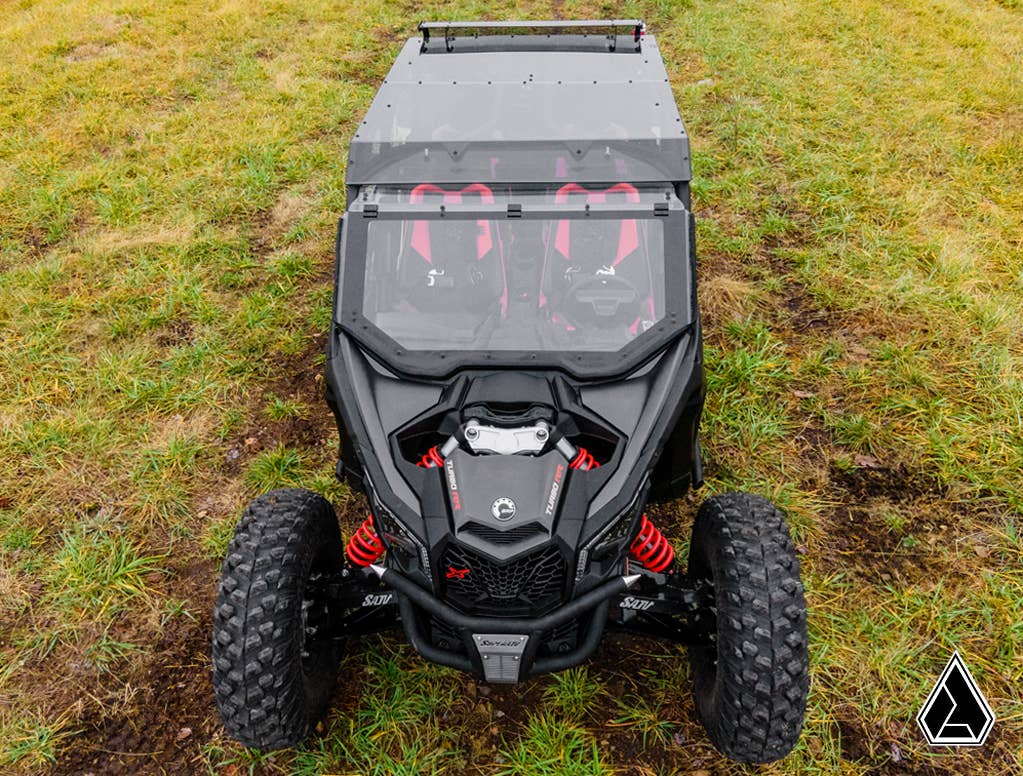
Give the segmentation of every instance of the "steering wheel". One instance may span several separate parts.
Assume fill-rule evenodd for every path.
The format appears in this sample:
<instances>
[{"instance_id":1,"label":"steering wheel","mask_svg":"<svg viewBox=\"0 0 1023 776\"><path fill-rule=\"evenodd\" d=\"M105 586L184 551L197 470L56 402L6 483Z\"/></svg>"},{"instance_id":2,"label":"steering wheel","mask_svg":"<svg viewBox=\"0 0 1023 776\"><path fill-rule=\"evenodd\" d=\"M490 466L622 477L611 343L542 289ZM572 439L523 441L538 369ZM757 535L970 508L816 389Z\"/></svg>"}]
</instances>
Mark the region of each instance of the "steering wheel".
<instances>
[{"instance_id":1,"label":"steering wheel","mask_svg":"<svg viewBox=\"0 0 1023 776\"><path fill-rule=\"evenodd\" d=\"M641 314L641 293L631 282L620 276L609 274L588 274L575 281L565 293L562 311L569 322L581 328L597 327L604 328L623 325L628 326Z\"/></svg>"}]
</instances>

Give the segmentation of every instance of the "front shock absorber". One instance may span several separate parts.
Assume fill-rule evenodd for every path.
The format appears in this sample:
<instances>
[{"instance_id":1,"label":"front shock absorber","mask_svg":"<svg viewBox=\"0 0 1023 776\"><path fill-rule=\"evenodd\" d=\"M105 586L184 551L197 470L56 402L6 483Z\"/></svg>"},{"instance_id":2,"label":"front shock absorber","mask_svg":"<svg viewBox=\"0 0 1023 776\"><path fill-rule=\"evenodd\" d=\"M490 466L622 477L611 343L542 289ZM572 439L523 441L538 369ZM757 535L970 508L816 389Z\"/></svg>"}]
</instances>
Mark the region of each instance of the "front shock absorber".
<instances>
[{"instance_id":1,"label":"front shock absorber","mask_svg":"<svg viewBox=\"0 0 1023 776\"><path fill-rule=\"evenodd\" d=\"M572 469L581 470L592 470L600 467L600 465L595 459L593 455L588 452L584 447L578 447L578 453L568 466Z\"/></svg>"},{"instance_id":2,"label":"front shock absorber","mask_svg":"<svg viewBox=\"0 0 1023 776\"><path fill-rule=\"evenodd\" d=\"M556 447L569 462L569 468L575 470L592 470L600 467L600 463L596 461L595 457L583 447L577 447L569 441L566 437L562 436L556 441Z\"/></svg>"},{"instance_id":3,"label":"front shock absorber","mask_svg":"<svg viewBox=\"0 0 1023 776\"><path fill-rule=\"evenodd\" d=\"M444 465L444 461L459 445L459 439L457 435L452 435L440 446L435 445L428 450L415 465L424 468L439 468Z\"/></svg>"},{"instance_id":4,"label":"front shock absorber","mask_svg":"<svg viewBox=\"0 0 1023 776\"><path fill-rule=\"evenodd\" d=\"M639 532L630 546L630 552L634 558L650 571L657 573L661 573L670 567L674 561L674 551L667 539L649 520L646 514L642 514Z\"/></svg>"},{"instance_id":5,"label":"front shock absorber","mask_svg":"<svg viewBox=\"0 0 1023 776\"><path fill-rule=\"evenodd\" d=\"M366 567L375 562L385 553L385 547L373 528L372 516L367 516L351 538L346 549L346 556L352 564L362 567Z\"/></svg>"},{"instance_id":6,"label":"front shock absorber","mask_svg":"<svg viewBox=\"0 0 1023 776\"><path fill-rule=\"evenodd\" d=\"M416 465L423 468L435 468L443 466L443 458L438 450L438 446L432 446L426 454L423 455Z\"/></svg>"}]
</instances>

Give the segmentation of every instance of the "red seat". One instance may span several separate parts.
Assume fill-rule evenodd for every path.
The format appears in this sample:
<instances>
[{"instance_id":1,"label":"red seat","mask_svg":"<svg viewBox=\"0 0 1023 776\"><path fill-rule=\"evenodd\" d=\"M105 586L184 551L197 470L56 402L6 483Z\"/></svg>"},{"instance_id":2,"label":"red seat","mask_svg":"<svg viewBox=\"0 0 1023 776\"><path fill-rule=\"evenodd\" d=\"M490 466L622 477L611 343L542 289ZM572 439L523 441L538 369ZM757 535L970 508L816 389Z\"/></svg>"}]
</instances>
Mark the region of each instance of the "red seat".
<instances>
[{"instance_id":1,"label":"red seat","mask_svg":"<svg viewBox=\"0 0 1023 776\"><path fill-rule=\"evenodd\" d=\"M405 299L417 309L432 312L482 311L498 300L506 309L506 296L503 263L499 245L489 220L466 221L461 219L429 220L414 220L402 258L399 279ZM492 204L496 201L491 190L482 183L474 183L459 189L445 189L433 184L422 184L411 190L409 204L422 204L428 197L439 196L444 204L460 204L468 196L478 196L483 203Z\"/></svg>"},{"instance_id":2,"label":"red seat","mask_svg":"<svg viewBox=\"0 0 1023 776\"><path fill-rule=\"evenodd\" d=\"M581 221L564 219L557 222L543 272L544 281L540 297L540 307L548 305L548 296L555 300L568 289L572 273L598 274L605 273L621 276L634 286L643 297L643 309L653 320L655 315L653 298L651 294L651 275L645 251L640 249L640 230L635 219L587 221L581 230L573 227ZM639 191L632 185L622 182L603 189L588 189L577 183L567 183L555 193L555 204L566 204L572 196L584 196L587 204L605 204L615 197L622 197L627 202L640 203ZM555 309L551 314L552 321L573 329ZM630 328L636 334L641 321L638 317Z\"/></svg>"},{"instance_id":3,"label":"red seat","mask_svg":"<svg viewBox=\"0 0 1023 776\"><path fill-rule=\"evenodd\" d=\"M558 190L554 200L558 204L565 204L571 194L586 194L586 203L597 204L605 203L609 194L623 194L628 202L638 203L640 199L638 189L626 183L619 183L602 190L588 190L576 183L569 183ZM630 219L621 221L617 251L612 265L616 265L638 248L638 240L636 220ZM557 225L554 244L557 251L566 259L570 259L571 249L571 220L561 220Z\"/></svg>"},{"instance_id":4,"label":"red seat","mask_svg":"<svg viewBox=\"0 0 1023 776\"><path fill-rule=\"evenodd\" d=\"M421 204L427 194L442 194L444 204L461 203L464 194L477 194L485 204L493 204L495 200L492 191L486 186L480 183L473 183L460 190L446 190L432 184L420 184L411 191L409 200L410 204ZM411 245L429 264L433 265L429 221L419 220L414 222L411 241ZM489 221L477 221L480 231L477 242L477 258L482 259L493 247Z\"/></svg>"}]
</instances>

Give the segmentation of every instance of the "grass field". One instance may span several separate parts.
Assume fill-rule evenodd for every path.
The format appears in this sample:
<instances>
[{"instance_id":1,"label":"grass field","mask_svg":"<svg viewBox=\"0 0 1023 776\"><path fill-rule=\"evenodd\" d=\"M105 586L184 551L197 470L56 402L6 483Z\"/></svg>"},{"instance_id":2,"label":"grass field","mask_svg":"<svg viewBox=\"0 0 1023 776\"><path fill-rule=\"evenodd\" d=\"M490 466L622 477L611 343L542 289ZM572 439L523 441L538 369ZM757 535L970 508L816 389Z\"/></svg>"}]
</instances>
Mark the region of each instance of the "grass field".
<instances>
[{"instance_id":1,"label":"grass field","mask_svg":"<svg viewBox=\"0 0 1023 776\"><path fill-rule=\"evenodd\" d=\"M703 434L710 492L742 487L772 497L788 511L801 553L810 609L812 684L806 730L797 751L764 773L1023 774L1023 10L1017 0L796 0L533 4L286 1L7 0L0 29L0 771L34 773L698 774L747 772L716 757L694 718L684 651L651 642L608 639L587 667L515 688L489 687L419 660L396 636L365 640L347 657L329 718L304 750L261 756L243 751L220 732L209 685L208 632L219 561L244 502L270 486L300 483L328 495L349 531L365 507L332 479L336 440L321 395L334 222L343 209L345 146L400 45L420 18L641 16L658 36L692 137L709 391ZM958 648L999 716L989 743L979 750L930 750L912 720L952 650ZM688 499L654 514L683 544L697 501Z\"/></svg>"}]
</instances>

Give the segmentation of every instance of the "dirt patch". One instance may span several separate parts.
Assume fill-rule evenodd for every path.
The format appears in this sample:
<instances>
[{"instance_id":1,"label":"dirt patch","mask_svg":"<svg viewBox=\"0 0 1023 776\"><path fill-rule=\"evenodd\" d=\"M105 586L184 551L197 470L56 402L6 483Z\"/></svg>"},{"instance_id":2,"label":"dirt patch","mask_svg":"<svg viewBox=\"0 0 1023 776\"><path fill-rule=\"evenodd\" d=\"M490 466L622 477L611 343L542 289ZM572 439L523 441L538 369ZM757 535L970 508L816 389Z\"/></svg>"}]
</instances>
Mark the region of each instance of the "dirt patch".
<instances>
[{"instance_id":1,"label":"dirt patch","mask_svg":"<svg viewBox=\"0 0 1023 776\"><path fill-rule=\"evenodd\" d=\"M327 440L336 439L337 432L332 415L324 401L324 381L323 366L318 362L326 347L327 333L314 337L300 354L283 359L272 378L265 382L263 390L252 394L249 403L248 414L251 419L249 425L234 437L227 446L224 473L230 475L238 473L252 456L263 450L278 446L318 448ZM273 397L296 401L311 408L302 414L277 420L267 420L264 410L269 404Z\"/></svg>"},{"instance_id":2,"label":"dirt patch","mask_svg":"<svg viewBox=\"0 0 1023 776\"><path fill-rule=\"evenodd\" d=\"M830 460L835 446L833 434L815 418L808 418L802 427L792 439L800 448L801 455L809 462L825 467L830 466ZM811 490L818 483L806 483Z\"/></svg>"},{"instance_id":3,"label":"dirt patch","mask_svg":"<svg viewBox=\"0 0 1023 776\"><path fill-rule=\"evenodd\" d=\"M208 644L212 618L214 563L197 562L176 574L173 582L176 592L188 602L192 616L178 615L165 625L159 638L145 648L145 658L136 660L127 667L127 674L108 680L108 690L119 691L130 699L117 713L86 721L85 728L69 742L52 772L56 774L188 774L205 772L197 761L200 747L218 732L210 679Z\"/></svg>"},{"instance_id":4,"label":"dirt patch","mask_svg":"<svg viewBox=\"0 0 1023 776\"><path fill-rule=\"evenodd\" d=\"M875 466L845 470L833 467L831 471L832 481L851 496L863 500L880 498L896 503L902 503L923 497L931 499L945 498L950 490L933 478L920 471L914 471L901 464L894 467Z\"/></svg>"},{"instance_id":5,"label":"dirt patch","mask_svg":"<svg viewBox=\"0 0 1023 776\"><path fill-rule=\"evenodd\" d=\"M164 326L156 338L157 344L164 347L173 347L191 342L194 332L194 327L191 321L183 318L179 318L171 321Z\"/></svg>"},{"instance_id":6,"label":"dirt patch","mask_svg":"<svg viewBox=\"0 0 1023 776\"><path fill-rule=\"evenodd\" d=\"M918 776L951 776L955 771L912 760L904 753L904 745L879 730L868 730L858 722L847 719L840 719L836 723L840 745L839 752L842 760L868 766L870 774L880 776L884 774L914 774Z\"/></svg>"},{"instance_id":7,"label":"dirt patch","mask_svg":"<svg viewBox=\"0 0 1023 776\"><path fill-rule=\"evenodd\" d=\"M376 43L383 47L395 42L403 36L404 30L398 29L393 29L385 25L378 25L371 30L370 35Z\"/></svg>"},{"instance_id":8,"label":"dirt patch","mask_svg":"<svg viewBox=\"0 0 1023 776\"><path fill-rule=\"evenodd\" d=\"M727 257L705 252L700 255L700 281L698 290L701 314L705 325L705 337L712 341L722 333L724 323L749 316L756 311L770 323L772 329L790 339L798 339L819 331L836 330L849 325L838 312L819 305L803 284L792 276L792 263L777 252L782 248L801 241L792 237L784 241L766 237L758 246L756 263L738 262ZM764 291L762 283L765 276L772 278L777 290ZM719 214L717 220L726 220Z\"/></svg>"},{"instance_id":9,"label":"dirt patch","mask_svg":"<svg viewBox=\"0 0 1023 776\"><path fill-rule=\"evenodd\" d=\"M816 561L826 570L841 571L873 583L912 583L939 578L947 572L949 547L963 540L983 558L989 550L983 527L999 523L1007 510L1004 501L992 494L982 497L958 498L954 488L943 484L925 472L904 465L867 467L845 470L832 463L828 474L827 495L834 508L822 518L821 533L825 542Z\"/></svg>"},{"instance_id":10,"label":"dirt patch","mask_svg":"<svg viewBox=\"0 0 1023 776\"><path fill-rule=\"evenodd\" d=\"M273 250L275 237L272 227L273 219L273 207L269 207L255 213L248 226L250 234L249 241L250 247L254 256L260 259L264 259Z\"/></svg>"},{"instance_id":11,"label":"dirt patch","mask_svg":"<svg viewBox=\"0 0 1023 776\"><path fill-rule=\"evenodd\" d=\"M784 282L782 303L788 314L786 320L789 327L799 334L804 334L818 330L835 328L835 322L833 313L816 305L812 300L804 287L799 283L787 277Z\"/></svg>"},{"instance_id":12,"label":"dirt patch","mask_svg":"<svg viewBox=\"0 0 1023 776\"><path fill-rule=\"evenodd\" d=\"M824 530L826 541L821 560L826 567L841 568L867 581L884 584L899 580L916 580L932 571L943 560L935 547L948 531L948 515L934 506L934 502L945 498L948 490L932 478L902 466L843 470L831 464L830 483L837 505L827 518Z\"/></svg>"},{"instance_id":13,"label":"dirt patch","mask_svg":"<svg viewBox=\"0 0 1023 776\"><path fill-rule=\"evenodd\" d=\"M29 255L34 258L39 258L55 243L48 237L43 229L33 226L23 235L23 242Z\"/></svg>"},{"instance_id":14,"label":"dirt patch","mask_svg":"<svg viewBox=\"0 0 1023 776\"><path fill-rule=\"evenodd\" d=\"M382 63L380 50L360 53L350 53L342 58L334 70L325 74L329 77L349 83L355 83L376 89L380 86L388 70Z\"/></svg>"},{"instance_id":15,"label":"dirt patch","mask_svg":"<svg viewBox=\"0 0 1023 776\"><path fill-rule=\"evenodd\" d=\"M76 62L85 61L98 58L102 56L108 56L116 53L116 47L110 44L101 44L89 42L81 44L76 46L65 56L65 60L69 62Z\"/></svg>"},{"instance_id":16,"label":"dirt patch","mask_svg":"<svg viewBox=\"0 0 1023 776\"><path fill-rule=\"evenodd\" d=\"M1018 742L1006 740L997 735L1002 732L996 726L982 750L945 750L939 756L924 760L914 750L919 750L919 734L913 722L899 724L896 730L886 730L876 723L868 727L861 723L847 718L841 718L836 723L841 759L868 768L865 772L871 776L962 776L966 774L985 775L995 773L1015 773L1016 769L1013 752L1018 751Z\"/></svg>"},{"instance_id":17,"label":"dirt patch","mask_svg":"<svg viewBox=\"0 0 1023 776\"><path fill-rule=\"evenodd\" d=\"M870 759L872 750L867 732L857 722L848 720L839 720L837 724L840 746L841 758L848 761L857 762Z\"/></svg>"}]
</instances>

